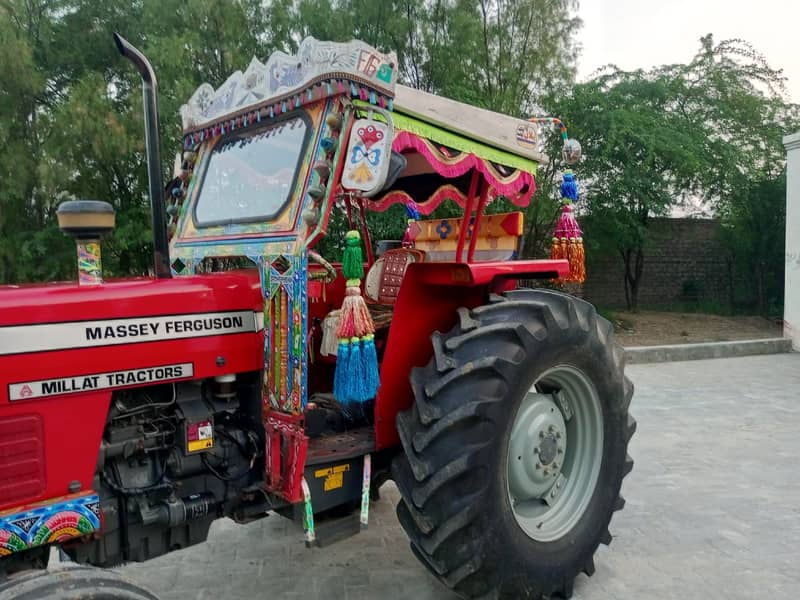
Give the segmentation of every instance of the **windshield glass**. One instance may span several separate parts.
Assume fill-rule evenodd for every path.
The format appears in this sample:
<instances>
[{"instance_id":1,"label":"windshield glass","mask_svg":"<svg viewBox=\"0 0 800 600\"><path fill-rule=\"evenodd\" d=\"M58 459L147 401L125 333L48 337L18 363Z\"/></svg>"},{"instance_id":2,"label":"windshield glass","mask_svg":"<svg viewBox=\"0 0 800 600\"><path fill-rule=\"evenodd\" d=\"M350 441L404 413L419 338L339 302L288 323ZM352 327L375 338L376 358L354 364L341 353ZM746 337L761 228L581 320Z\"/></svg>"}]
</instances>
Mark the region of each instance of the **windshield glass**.
<instances>
[{"instance_id":1,"label":"windshield glass","mask_svg":"<svg viewBox=\"0 0 800 600\"><path fill-rule=\"evenodd\" d=\"M287 202L296 177L308 129L305 119L297 116L254 132L246 131L222 140L214 147L207 163L195 209L195 223L200 226L268 220L276 216Z\"/></svg>"}]
</instances>

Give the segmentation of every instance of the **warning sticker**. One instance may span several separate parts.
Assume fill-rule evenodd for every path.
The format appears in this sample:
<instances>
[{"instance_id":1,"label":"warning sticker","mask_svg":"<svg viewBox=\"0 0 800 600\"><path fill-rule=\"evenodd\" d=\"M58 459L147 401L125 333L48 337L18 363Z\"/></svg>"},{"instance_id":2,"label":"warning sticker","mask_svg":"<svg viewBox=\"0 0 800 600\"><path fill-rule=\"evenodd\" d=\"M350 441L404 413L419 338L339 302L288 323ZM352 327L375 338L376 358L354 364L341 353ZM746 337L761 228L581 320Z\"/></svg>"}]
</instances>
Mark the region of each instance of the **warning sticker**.
<instances>
[{"instance_id":1,"label":"warning sticker","mask_svg":"<svg viewBox=\"0 0 800 600\"><path fill-rule=\"evenodd\" d=\"M188 423L186 427L187 431L186 440L187 438L187 451L191 453L212 448L213 446L213 423L209 420L192 423Z\"/></svg>"},{"instance_id":2,"label":"warning sticker","mask_svg":"<svg viewBox=\"0 0 800 600\"><path fill-rule=\"evenodd\" d=\"M350 464L345 464L323 469L315 470L315 478L325 478L323 485L324 492L326 492L343 487L343 479L344 473L350 470Z\"/></svg>"},{"instance_id":3,"label":"warning sticker","mask_svg":"<svg viewBox=\"0 0 800 600\"><path fill-rule=\"evenodd\" d=\"M13 401L39 398L59 395L93 391L189 378L193 376L193 363L180 363L177 364L101 373L88 375L15 383L8 385L9 400Z\"/></svg>"}]
</instances>

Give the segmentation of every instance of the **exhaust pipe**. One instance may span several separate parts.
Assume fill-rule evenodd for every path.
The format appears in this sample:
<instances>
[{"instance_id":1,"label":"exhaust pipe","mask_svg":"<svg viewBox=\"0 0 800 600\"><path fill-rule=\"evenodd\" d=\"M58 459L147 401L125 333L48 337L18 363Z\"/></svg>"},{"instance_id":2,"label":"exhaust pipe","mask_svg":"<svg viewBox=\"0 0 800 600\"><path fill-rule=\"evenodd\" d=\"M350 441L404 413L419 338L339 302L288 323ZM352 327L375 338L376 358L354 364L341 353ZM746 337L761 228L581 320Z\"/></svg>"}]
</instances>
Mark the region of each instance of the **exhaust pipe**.
<instances>
[{"instance_id":1,"label":"exhaust pipe","mask_svg":"<svg viewBox=\"0 0 800 600\"><path fill-rule=\"evenodd\" d=\"M133 63L141 75L143 88L143 102L145 122L145 142L148 168L149 192L151 203L152 226L154 237L154 262L156 278L171 278L169 259L164 198L160 154L160 146L158 126L157 81L152 66L143 53L118 34L114 32L113 37L119 52Z\"/></svg>"}]
</instances>

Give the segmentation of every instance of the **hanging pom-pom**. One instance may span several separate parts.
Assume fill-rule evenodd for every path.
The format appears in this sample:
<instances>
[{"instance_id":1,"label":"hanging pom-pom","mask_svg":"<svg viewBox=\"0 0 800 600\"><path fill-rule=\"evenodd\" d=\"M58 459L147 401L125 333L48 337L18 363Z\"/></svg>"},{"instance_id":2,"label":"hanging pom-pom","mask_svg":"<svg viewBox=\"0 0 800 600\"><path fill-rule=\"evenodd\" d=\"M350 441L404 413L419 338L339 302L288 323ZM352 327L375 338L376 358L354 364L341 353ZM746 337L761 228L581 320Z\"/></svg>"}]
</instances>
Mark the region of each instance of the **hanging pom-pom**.
<instances>
[{"instance_id":1,"label":"hanging pom-pom","mask_svg":"<svg viewBox=\"0 0 800 600\"><path fill-rule=\"evenodd\" d=\"M374 341L374 334L369 334L363 338L362 358L363 362L363 367L365 375L365 386L367 390L377 390L379 383L379 374L377 366L377 353Z\"/></svg>"},{"instance_id":2,"label":"hanging pom-pom","mask_svg":"<svg viewBox=\"0 0 800 600\"><path fill-rule=\"evenodd\" d=\"M346 389L347 377L344 375L349 371L350 355L350 346L349 339L340 339L336 355L337 357L336 368L334 376L334 386L333 390L335 398L340 399L346 397Z\"/></svg>"},{"instance_id":3,"label":"hanging pom-pom","mask_svg":"<svg viewBox=\"0 0 800 600\"><path fill-rule=\"evenodd\" d=\"M353 230L346 233L345 246L342 264L342 272L347 280L345 296L338 319L336 333L339 340L334 386L334 396L340 404L362 403L375 397L379 383L377 356L374 346L374 324L361 292L360 283L364 272L359 232Z\"/></svg>"},{"instance_id":4,"label":"hanging pom-pom","mask_svg":"<svg viewBox=\"0 0 800 600\"><path fill-rule=\"evenodd\" d=\"M570 272L562 281L580 283L585 282L585 253L583 245L582 232L573 212L573 207L572 203L578 200L578 186L573 174L567 170L564 174L560 189L561 194L564 204L555 229L551 251L551 258L569 260Z\"/></svg>"},{"instance_id":5,"label":"hanging pom-pom","mask_svg":"<svg viewBox=\"0 0 800 600\"><path fill-rule=\"evenodd\" d=\"M578 187L573 174L569 171L564 173L560 189L562 199L569 200L573 202L578 202Z\"/></svg>"},{"instance_id":6,"label":"hanging pom-pom","mask_svg":"<svg viewBox=\"0 0 800 600\"><path fill-rule=\"evenodd\" d=\"M414 223L420 219L420 215L416 203L410 200L406 205L407 226L402 239L402 246L408 248L413 247L413 242L411 228Z\"/></svg>"},{"instance_id":7,"label":"hanging pom-pom","mask_svg":"<svg viewBox=\"0 0 800 600\"><path fill-rule=\"evenodd\" d=\"M570 265L570 281L577 283L583 283L586 277L585 266L585 255L582 238L578 237L570 240L567 259L568 258Z\"/></svg>"},{"instance_id":8,"label":"hanging pom-pom","mask_svg":"<svg viewBox=\"0 0 800 600\"><path fill-rule=\"evenodd\" d=\"M343 253L342 266L342 272L346 280L359 280L364 277L363 262L360 236L359 232L355 230L351 230L346 233L345 240L345 248Z\"/></svg>"},{"instance_id":9,"label":"hanging pom-pom","mask_svg":"<svg viewBox=\"0 0 800 600\"><path fill-rule=\"evenodd\" d=\"M550 258L556 260L561 259L565 259L566 257L563 252L561 241L557 236L552 239Z\"/></svg>"}]
</instances>

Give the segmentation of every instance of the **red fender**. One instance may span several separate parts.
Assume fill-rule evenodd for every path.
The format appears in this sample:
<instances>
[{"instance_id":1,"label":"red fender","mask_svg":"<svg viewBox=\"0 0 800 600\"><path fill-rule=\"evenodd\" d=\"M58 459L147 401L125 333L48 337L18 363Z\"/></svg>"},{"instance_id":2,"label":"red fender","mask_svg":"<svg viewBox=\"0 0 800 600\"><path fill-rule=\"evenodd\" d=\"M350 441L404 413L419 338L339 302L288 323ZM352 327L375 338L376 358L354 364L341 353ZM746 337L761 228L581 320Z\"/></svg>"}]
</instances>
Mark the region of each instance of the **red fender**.
<instances>
[{"instance_id":1,"label":"red fender","mask_svg":"<svg viewBox=\"0 0 800 600\"><path fill-rule=\"evenodd\" d=\"M395 423L397 413L410 407L413 401L409 378L412 367L425 365L433 353L428 337L435 331L448 331L456 324L458 307L472 308L486 303L489 294L516 288L516 280L522 278L553 278L569 274L569 265L567 260L530 260L474 263L412 263L408 267L395 305L386 348L381 367L381 383L376 401L375 418L376 448L381 449L399 444Z\"/></svg>"}]
</instances>

